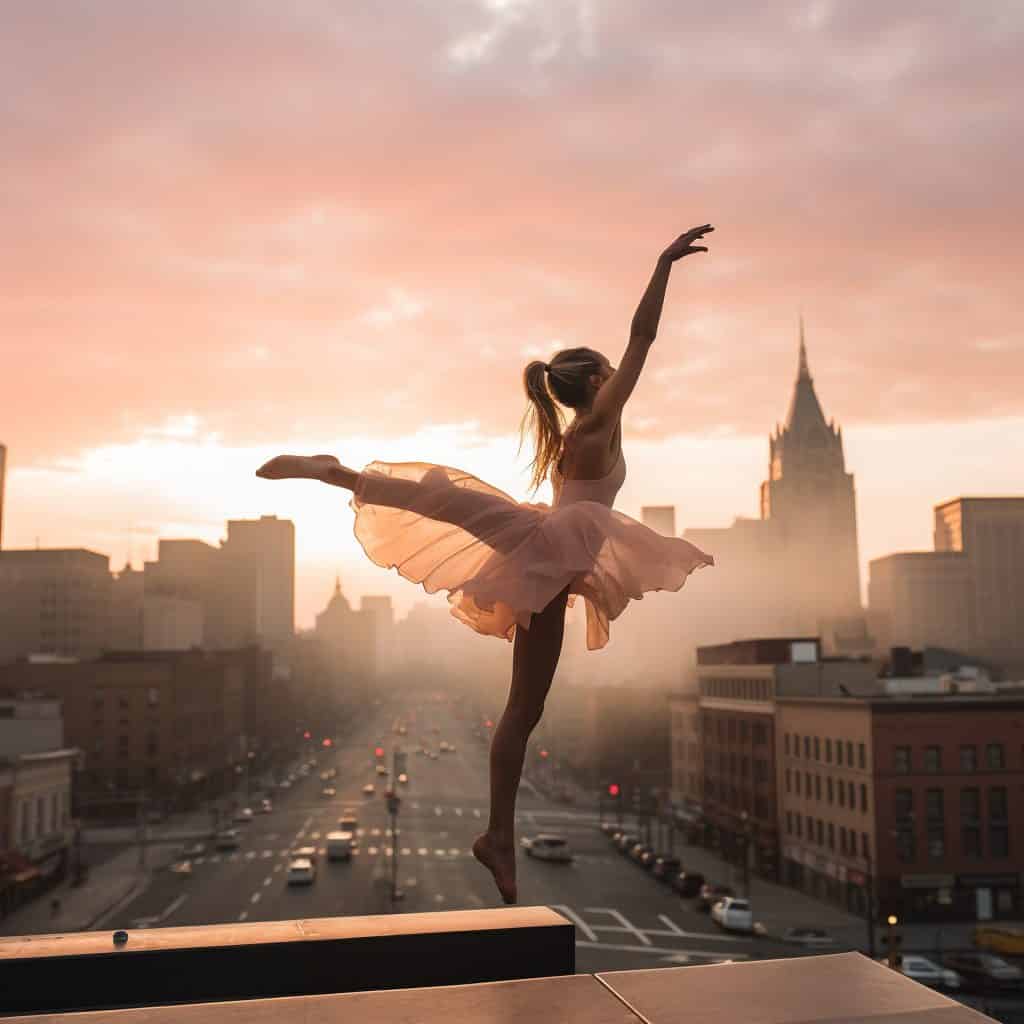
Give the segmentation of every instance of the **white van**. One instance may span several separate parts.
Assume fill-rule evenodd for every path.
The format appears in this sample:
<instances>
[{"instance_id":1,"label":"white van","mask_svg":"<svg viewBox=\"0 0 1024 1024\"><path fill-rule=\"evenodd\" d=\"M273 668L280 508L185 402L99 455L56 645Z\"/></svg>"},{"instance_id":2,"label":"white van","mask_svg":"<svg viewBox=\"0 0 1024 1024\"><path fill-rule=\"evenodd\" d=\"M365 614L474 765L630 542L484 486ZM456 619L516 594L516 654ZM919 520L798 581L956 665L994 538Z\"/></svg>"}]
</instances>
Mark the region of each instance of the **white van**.
<instances>
[{"instance_id":1,"label":"white van","mask_svg":"<svg viewBox=\"0 0 1024 1024\"><path fill-rule=\"evenodd\" d=\"M531 838L525 837L520 841L528 856L540 859L568 863L573 860L573 855L565 837L553 834L540 834Z\"/></svg>"},{"instance_id":2,"label":"white van","mask_svg":"<svg viewBox=\"0 0 1024 1024\"><path fill-rule=\"evenodd\" d=\"M332 831L327 834L326 838L327 860L351 860L353 845L353 833L346 831Z\"/></svg>"}]
</instances>

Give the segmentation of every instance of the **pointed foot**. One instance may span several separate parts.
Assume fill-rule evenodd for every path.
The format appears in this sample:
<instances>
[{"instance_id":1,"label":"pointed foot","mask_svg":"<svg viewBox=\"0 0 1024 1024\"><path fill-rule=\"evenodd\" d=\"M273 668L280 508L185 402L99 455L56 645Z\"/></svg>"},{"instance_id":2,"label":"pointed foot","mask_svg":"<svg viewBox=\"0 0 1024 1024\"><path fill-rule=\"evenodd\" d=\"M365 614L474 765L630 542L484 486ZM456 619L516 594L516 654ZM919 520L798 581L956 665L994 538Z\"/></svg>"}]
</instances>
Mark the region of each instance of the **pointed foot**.
<instances>
[{"instance_id":1,"label":"pointed foot","mask_svg":"<svg viewBox=\"0 0 1024 1024\"><path fill-rule=\"evenodd\" d=\"M482 833L473 843L472 850L474 857L491 872L504 904L516 904L517 898L515 846L496 843L489 833Z\"/></svg>"}]
</instances>

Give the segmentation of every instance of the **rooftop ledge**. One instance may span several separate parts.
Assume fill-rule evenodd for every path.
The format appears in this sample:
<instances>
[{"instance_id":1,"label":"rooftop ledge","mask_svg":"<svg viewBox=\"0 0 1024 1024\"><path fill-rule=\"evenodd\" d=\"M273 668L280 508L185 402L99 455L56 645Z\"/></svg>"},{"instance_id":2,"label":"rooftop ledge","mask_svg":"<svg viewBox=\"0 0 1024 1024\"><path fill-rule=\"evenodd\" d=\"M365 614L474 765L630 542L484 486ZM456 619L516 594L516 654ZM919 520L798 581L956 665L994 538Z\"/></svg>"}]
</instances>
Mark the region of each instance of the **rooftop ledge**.
<instances>
[{"instance_id":1,"label":"rooftop ledge","mask_svg":"<svg viewBox=\"0 0 1024 1024\"><path fill-rule=\"evenodd\" d=\"M657 1024L861 1022L865 1024L979 1024L990 1019L856 953L743 963L575 975L573 924L546 907L511 907L483 910L156 929L130 933L127 942L115 945L111 933L82 933L0 939L0 1014L32 1014L4 1019L39 1024L272 1024L333 1024L401 1022L576 1024Z\"/></svg>"}]
</instances>

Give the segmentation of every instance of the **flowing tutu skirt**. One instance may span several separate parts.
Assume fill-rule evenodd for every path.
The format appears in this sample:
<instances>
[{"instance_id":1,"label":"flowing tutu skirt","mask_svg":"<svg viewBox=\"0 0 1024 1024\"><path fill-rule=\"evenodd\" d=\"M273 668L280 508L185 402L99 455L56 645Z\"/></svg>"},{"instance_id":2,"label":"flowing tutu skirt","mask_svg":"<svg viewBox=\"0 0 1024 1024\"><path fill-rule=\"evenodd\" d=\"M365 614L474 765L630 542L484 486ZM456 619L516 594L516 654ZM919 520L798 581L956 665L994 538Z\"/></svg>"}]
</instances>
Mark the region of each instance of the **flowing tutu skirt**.
<instances>
[{"instance_id":1,"label":"flowing tutu skirt","mask_svg":"<svg viewBox=\"0 0 1024 1024\"><path fill-rule=\"evenodd\" d=\"M392 568L430 593L446 590L453 615L479 633L512 639L517 626L529 629L530 619L568 586L570 606L579 595L586 603L588 649L602 649L609 639L609 622L619 616L630 600L641 600L645 592L680 589L693 569L714 564L712 558L685 540L662 535L597 501L582 500L560 505L521 503L465 471L427 463L373 463L360 474L350 504L355 513L354 533L370 559L379 566Z\"/></svg>"}]
</instances>

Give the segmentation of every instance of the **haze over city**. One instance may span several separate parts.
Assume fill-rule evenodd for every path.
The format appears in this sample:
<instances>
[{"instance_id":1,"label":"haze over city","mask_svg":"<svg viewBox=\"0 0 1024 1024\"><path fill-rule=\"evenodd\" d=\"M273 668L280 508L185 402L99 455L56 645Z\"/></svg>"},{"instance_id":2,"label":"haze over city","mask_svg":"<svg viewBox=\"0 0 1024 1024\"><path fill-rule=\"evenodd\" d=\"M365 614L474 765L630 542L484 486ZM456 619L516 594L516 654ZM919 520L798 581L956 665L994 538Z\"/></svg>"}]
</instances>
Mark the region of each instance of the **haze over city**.
<instances>
[{"instance_id":1,"label":"haze over city","mask_svg":"<svg viewBox=\"0 0 1024 1024\"><path fill-rule=\"evenodd\" d=\"M1024 423L1016 381L1024 374L1024 338L1018 302L1021 142L1016 104L1021 17L1013 5L944 3L893 9L822 2L693 10L680 20L671 4L493 2L397 7L386 20L359 8L204 5L191 12L121 3L81 6L18 5L1 45L6 159L3 346L0 398L9 453L5 547L86 547L140 565L162 536L220 539L226 519L275 513L297 524L297 625L310 626L340 573L348 594L390 593L400 614L423 595L361 557L343 495L303 481L268 486L251 472L276 451L333 452L357 468L372 459L434 461L465 468L526 499L525 453L516 459L523 365L567 345L590 344L619 359L632 313L659 250L688 223L715 222L713 253L676 269L657 342L624 424L629 475L618 505L634 516L642 504L676 504L680 527L728 525L736 515L756 516L770 430L783 418L796 371L798 318L804 314L812 374L825 411L843 427L848 468L856 474L861 563L893 551L931 547L931 506L957 495L1020 492Z\"/></svg>"}]
</instances>

